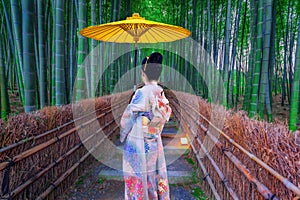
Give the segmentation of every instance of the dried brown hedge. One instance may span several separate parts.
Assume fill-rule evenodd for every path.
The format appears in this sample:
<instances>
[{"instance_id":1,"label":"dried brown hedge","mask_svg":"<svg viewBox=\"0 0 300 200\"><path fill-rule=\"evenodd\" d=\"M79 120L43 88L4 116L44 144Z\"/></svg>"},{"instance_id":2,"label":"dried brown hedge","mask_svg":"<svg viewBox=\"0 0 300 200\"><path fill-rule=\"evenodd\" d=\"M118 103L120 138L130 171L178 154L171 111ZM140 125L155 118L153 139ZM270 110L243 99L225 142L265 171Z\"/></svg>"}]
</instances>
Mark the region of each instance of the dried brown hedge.
<instances>
[{"instance_id":1,"label":"dried brown hedge","mask_svg":"<svg viewBox=\"0 0 300 200\"><path fill-rule=\"evenodd\" d=\"M14 116L8 118L7 123L0 119L0 128L2 137L0 137L0 148L7 146L27 138L31 136L35 136L60 126L72 120L73 120L72 105L67 105L62 106L58 107L56 106L46 107L37 111L29 113L24 113ZM92 99L88 99L80 101L76 106L77 112L82 114L81 115L87 114L92 111L100 109L100 108L109 107L111 98L113 97L115 103L123 99L127 99L132 92L128 91L121 94L111 95L103 97Z\"/></svg>"},{"instance_id":2,"label":"dried brown hedge","mask_svg":"<svg viewBox=\"0 0 300 200\"><path fill-rule=\"evenodd\" d=\"M250 119L244 111L235 112L231 110L225 110L223 107L211 104L199 97L190 94L179 92L173 92L172 97L176 96L178 99L175 101L180 103L180 106L184 105L183 101L195 109L197 105L194 101L198 101L198 112L209 120L218 123L220 118L226 119L223 126L216 124L215 125L236 142L248 151L260 159L280 174L288 179L295 185L300 187L300 147L295 142L295 134L288 130L288 127L286 123L278 121L271 123L264 121L259 121L255 119ZM289 199L295 197L292 191L288 191L284 185L266 170L265 170L258 164L224 139L221 135L219 140L244 163L257 178L261 181L272 191L282 199ZM223 158L222 152L216 155L214 150L213 156L218 165L222 168L224 163L222 163ZM231 168L231 171L225 176L230 177L235 177L237 174L237 168ZM189 110L189 106L184 106L185 111L195 118L194 112ZM200 117L199 122L207 127L208 127L208 123ZM244 177L240 176L239 179L243 180ZM199 137L203 139L203 135Z\"/></svg>"}]
</instances>

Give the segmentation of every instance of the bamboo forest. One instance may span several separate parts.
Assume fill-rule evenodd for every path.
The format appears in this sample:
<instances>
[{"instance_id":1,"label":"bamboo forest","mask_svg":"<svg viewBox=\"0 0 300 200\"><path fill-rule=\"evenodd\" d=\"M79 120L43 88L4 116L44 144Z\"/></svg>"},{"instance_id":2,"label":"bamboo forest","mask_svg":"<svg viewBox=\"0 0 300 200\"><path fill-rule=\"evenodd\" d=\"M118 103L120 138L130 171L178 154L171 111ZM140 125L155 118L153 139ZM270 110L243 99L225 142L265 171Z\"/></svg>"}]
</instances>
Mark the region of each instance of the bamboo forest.
<instances>
[{"instance_id":1,"label":"bamboo forest","mask_svg":"<svg viewBox=\"0 0 300 200\"><path fill-rule=\"evenodd\" d=\"M162 1L144 0L0 0L0 147L0 169L1 199L125 199L129 199L300 199L300 31L300 0L166 0ZM103 152L115 152L109 144L120 149L130 143L120 144L125 113L138 96L138 92L143 91L144 72L153 52L159 52L162 56L162 71L159 81L168 100L167 105L172 111L159 136L164 147L165 167L168 172L168 187L161 187L166 182L157 182L157 197L152 196L149 179L143 187L144 196L138 196L138 189L132 190L130 183L138 188L138 182L129 182L118 163L128 161L123 154L103 158ZM105 166L115 170L111 176ZM149 151L146 141L142 151ZM165 191L171 197L163 197ZM129 103L134 93L136 97Z\"/></svg>"}]
</instances>

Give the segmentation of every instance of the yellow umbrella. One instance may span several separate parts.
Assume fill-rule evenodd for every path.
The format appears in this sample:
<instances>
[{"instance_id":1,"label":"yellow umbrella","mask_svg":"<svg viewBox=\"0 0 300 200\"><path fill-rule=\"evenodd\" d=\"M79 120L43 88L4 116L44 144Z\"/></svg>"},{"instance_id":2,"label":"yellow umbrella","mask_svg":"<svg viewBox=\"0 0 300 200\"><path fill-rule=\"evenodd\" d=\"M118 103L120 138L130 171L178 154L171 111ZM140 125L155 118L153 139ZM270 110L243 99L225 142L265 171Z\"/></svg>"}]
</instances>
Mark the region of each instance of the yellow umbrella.
<instances>
[{"instance_id":1,"label":"yellow umbrella","mask_svg":"<svg viewBox=\"0 0 300 200\"><path fill-rule=\"evenodd\" d=\"M147 20L144 18L140 17L138 13L133 13L132 17L128 17L124 20L93 26L88 27L80 30L80 34L86 37L108 42L123 43L135 43L135 63L134 67L136 67L137 51L137 43L148 43L169 42L185 38L190 35L190 31L181 27ZM134 83L136 84L136 73L134 73ZM136 85L134 89L135 90Z\"/></svg>"}]
</instances>

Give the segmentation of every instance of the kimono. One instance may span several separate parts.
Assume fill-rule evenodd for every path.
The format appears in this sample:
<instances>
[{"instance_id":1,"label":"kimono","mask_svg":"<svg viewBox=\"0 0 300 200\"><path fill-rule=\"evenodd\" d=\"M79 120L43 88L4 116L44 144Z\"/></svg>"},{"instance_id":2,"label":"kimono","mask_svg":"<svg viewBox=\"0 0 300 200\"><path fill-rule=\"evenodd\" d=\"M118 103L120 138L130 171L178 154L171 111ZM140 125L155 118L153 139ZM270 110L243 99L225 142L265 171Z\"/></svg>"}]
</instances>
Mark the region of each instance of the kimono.
<instances>
[{"instance_id":1,"label":"kimono","mask_svg":"<svg viewBox=\"0 0 300 200\"><path fill-rule=\"evenodd\" d=\"M148 84L136 91L130 103L125 110L121 119L121 124L120 141L124 143L123 164L123 168L125 187L125 200L153 200L157 199L162 200L169 200L169 188L166 165L162 142L161 133L165 122L168 121L171 113L171 109L161 87L156 84Z\"/></svg>"}]
</instances>

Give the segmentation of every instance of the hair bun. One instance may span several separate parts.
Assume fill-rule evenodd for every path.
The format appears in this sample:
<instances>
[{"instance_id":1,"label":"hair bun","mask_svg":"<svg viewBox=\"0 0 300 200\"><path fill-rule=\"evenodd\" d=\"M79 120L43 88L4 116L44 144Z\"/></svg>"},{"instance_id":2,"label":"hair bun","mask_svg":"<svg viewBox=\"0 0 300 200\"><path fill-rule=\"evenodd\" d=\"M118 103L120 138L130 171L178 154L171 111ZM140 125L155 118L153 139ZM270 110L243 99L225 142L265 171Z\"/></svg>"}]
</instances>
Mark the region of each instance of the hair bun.
<instances>
[{"instance_id":1,"label":"hair bun","mask_svg":"<svg viewBox=\"0 0 300 200\"><path fill-rule=\"evenodd\" d=\"M149 63L155 63L162 64L162 61L163 57L160 53L156 52L152 53L149 57Z\"/></svg>"}]
</instances>

